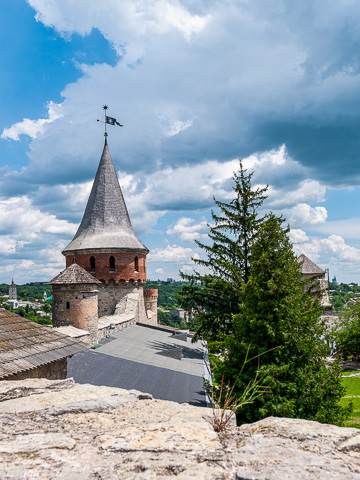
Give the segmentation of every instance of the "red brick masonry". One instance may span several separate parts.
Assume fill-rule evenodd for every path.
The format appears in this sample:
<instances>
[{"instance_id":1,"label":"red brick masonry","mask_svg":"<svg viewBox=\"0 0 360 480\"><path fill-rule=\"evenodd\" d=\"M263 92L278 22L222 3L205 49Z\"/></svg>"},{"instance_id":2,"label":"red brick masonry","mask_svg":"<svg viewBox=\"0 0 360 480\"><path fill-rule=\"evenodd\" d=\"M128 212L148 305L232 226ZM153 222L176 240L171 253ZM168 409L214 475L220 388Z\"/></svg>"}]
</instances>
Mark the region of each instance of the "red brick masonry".
<instances>
[{"instance_id":1,"label":"red brick masonry","mask_svg":"<svg viewBox=\"0 0 360 480\"><path fill-rule=\"evenodd\" d=\"M136 281L146 282L146 255L142 254L126 253L94 253L92 254L79 254L66 256L66 267L69 267L74 261L88 272L101 281L106 281L113 280L117 282L122 280L127 281L133 280ZM112 255L115 259L115 267L114 271L110 271L110 258ZM91 256L95 258L95 269L94 271L90 269ZM136 259L137 257L138 271L135 270Z\"/></svg>"}]
</instances>

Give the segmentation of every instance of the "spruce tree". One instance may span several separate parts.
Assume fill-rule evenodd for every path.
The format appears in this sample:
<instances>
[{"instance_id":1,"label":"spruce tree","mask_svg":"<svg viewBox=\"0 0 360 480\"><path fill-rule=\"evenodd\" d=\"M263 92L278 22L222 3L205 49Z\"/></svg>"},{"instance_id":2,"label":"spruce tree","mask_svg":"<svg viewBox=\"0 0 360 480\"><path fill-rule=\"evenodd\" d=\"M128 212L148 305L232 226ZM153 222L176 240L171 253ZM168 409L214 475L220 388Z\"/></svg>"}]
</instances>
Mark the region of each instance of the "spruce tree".
<instances>
[{"instance_id":1,"label":"spruce tree","mask_svg":"<svg viewBox=\"0 0 360 480\"><path fill-rule=\"evenodd\" d=\"M258 211L266 197L265 193L268 187L252 189L252 173L247 172L240 161L239 172L233 174L233 184L234 198L228 203L214 200L217 210L211 212L213 225L208 225L210 245L196 241L206 255L207 259L193 259L196 265L206 267L209 273L204 275L196 272L192 275L180 274L188 283L178 295L180 305L185 309L192 312L195 320L196 337L201 337L209 341L221 343L224 338L232 331L232 316L238 312L240 304L239 297L242 285L248 281L252 261L251 256L251 247L263 218L258 216Z\"/></svg>"},{"instance_id":2,"label":"spruce tree","mask_svg":"<svg viewBox=\"0 0 360 480\"><path fill-rule=\"evenodd\" d=\"M237 412L238 422L252 422L268 416L296 417L324 422L342 424L349 411L338 405L343 392L338 364L326 365L328 348L321 338L324 331L323 326L319 318L321 313L319 302L302 288L300 268L288 237L288 230L282 227L283 220L271 214L259 229L256 240L251 247L251 270L248 281L242 285L241 305L238 313L233 320L233 334L225 339L225 355L215 368L215 377L218 382L224 372L226 381L233 385L240 396L248 382L254 379L260 363L260 375L268 390L254 403ZM249 358L255 358L241 371L250 345Z\"/></svg>"}]
</instances>

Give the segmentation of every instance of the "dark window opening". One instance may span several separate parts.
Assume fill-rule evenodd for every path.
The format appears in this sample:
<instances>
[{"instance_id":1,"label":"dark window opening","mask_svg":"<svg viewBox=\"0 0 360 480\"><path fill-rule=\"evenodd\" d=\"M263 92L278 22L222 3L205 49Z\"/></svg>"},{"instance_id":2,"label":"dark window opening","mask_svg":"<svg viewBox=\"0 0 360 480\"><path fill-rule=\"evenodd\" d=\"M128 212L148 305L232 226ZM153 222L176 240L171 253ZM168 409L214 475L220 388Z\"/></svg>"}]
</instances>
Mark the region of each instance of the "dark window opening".
<instances>
[{"instance_id":1,"label":"dark window opening","mask_svg":"<svg viewBox=\"0 0 360 480\"><path fill-rule=\"evenodd\" d=\"M112 255L109 260L109 263L110 273L114 273L115 271L115 259Z\"/></svg>"},{"instance_id":2,"label":"dark window opening","mask_svg":"<svg viewBox=\"0 0 360 480\"><path fill-rule=\"evenodd\" d=\"M69 310L70 310L70 302L67 301L66 304L66 309Z\"/></svg>"},{"instance_id":3,"label":"dark window opening","mask_svg":"<svg viewBox=\"0 0 360 480\"><path fill-rule=\"evenodd\" d=\"M92 257L90 257L90 272L95 272L95 259L92 255Z\"/></svg>"},{"instance_id":4,"label":"dark window opening","mask_svg":"<svg viewBox=\"0 0 360 480\"><path fill-rule=\"evenodd\" d=\"M138 257L135 257L134 263L134 267L135 273L138 273L139 269L139 266Z\"/></svg>"}]
</instances>

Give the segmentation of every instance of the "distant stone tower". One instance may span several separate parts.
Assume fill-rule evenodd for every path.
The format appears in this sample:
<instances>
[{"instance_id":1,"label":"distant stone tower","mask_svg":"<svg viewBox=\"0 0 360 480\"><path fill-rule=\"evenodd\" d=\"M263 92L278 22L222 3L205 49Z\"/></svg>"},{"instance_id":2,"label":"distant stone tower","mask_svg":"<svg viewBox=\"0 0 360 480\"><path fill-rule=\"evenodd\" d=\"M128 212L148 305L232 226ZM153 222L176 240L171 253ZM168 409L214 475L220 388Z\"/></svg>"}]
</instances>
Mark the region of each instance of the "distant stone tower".
<instances>
[{"instance_id":1,"label":"distant stone tower","mask_svg":"<svg viewBox=\"0 0 360 480\"><path fill-rule=\"evenodd\" d=\"M145 309L143 291L143 285L146 281L146 256L149 251L137 237L131 223L106 140L96 175L82 221L73 239L63 252L66 258L66 267L76 263L102 283L98 285L98 309L99 317L125 313L131 304L137 321L145 323L154 323L148 317Z\"/></svg>"},{"instance_id":2,"label":"distant stone tower","mask_svg":"<svg viewBox=\"0 0 360 480\"><path fill-rule=\"evenodd\" d=\"M9 287L9 299L17 299L17 288L12 278L12 282L10 286Z\"/></svg>"},{"instance_id":3,"label":"distant stone tower","mask_svg":"<svg viewBox=\"0 0 360 480\"><path fill-rule=\"evenodd\" d=\"M90 334L90 342L96 343L98 335L98 287L101 282L96 279L77 264L73 264L49 282L52 286L53 310L53 326L57 327L70 325L78 328L87 330Z\"/></svg>"},{"instance_id":4,"label":"distant stone tower","mask_svg":"<svg viewBox=\"0 0 360 480\"><path fill-rule=\"evenodd\" d=\"M318 266L307 257L303 253L296 259L301 266L302 280L309 279L309 283L305 286L308 290L319 298L320 303L321 307L325 310L332 310L333 306L331 305L328 293L328 282L326 278L326 272Z\"/></svg>"},{"instance_id":5,"label":"distant stone tower","mask_svg":"<svg viewBox=\"0 0 360 480\"><path fill-rule=\"evenodd\" d=\"M147 314L149 321L149 323L156 325L158 323L157 318L157 312L158 294L158 290L156 289L145 289L144 292L144 298L145 306Z\"/></svg>"}]
</instances>

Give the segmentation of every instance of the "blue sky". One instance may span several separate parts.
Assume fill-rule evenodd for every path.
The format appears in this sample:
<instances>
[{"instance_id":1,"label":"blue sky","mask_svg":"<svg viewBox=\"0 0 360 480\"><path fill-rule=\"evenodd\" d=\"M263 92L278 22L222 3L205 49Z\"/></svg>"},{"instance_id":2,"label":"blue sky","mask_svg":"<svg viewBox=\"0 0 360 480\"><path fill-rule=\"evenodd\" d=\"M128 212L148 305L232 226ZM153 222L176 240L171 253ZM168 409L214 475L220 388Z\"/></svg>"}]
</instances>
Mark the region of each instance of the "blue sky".
<instances>
[{"instance_id":1,"label":"blue sky","mask_svg":"<svg viewBox=\"0 0 360 480\"><path fill-rule=\"evenodd\" d=\"M71 239L80 221L103 146L102 124L97 123L104 102L110 105L109 113L124 124L124 129L110 127L109 146L135 230L151 251L148 257L148 278L178 278L178 270L192 271L191 257L203 255L193 240L205 240L213 195L220 200L231 200L231 176L242 157L247 168L254 170L254 182L259 185L269 184L269 196L264 208L284 215L291 226L291 236L296 253L304 253L339 280L360 282L360 165L360 5L355 1L305 0L296 4L287 0L206 0L15 0L3 2L0 23L1 48L0 101L0 282L48 280L65 267L61 251Z\"/></svg>"}]
</instances>

